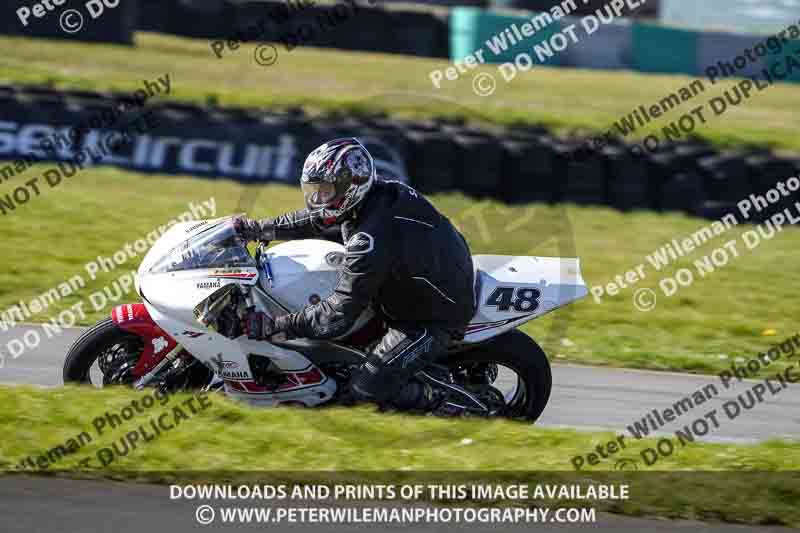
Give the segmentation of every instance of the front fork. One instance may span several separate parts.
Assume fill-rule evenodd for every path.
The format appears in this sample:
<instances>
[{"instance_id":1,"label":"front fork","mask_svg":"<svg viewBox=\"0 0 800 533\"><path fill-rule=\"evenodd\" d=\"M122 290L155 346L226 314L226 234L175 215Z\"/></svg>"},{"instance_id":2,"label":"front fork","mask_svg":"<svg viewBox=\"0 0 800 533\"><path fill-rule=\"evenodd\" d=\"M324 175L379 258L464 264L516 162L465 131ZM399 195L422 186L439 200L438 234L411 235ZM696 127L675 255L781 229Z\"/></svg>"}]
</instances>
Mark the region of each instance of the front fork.
<instances>
[{"instance_id":1,"label":"front fork","mask_svg":"<svg viewBox=\"0 0 800 533\"><path fill-rule=\"evenodd\" d=\"M157 365L134 384L134 388L137 390L141 390L146 386L158 375L160 371L168 365L173 363L183 350L182 344L177 344Z\"/></svg>"}]
</instances>

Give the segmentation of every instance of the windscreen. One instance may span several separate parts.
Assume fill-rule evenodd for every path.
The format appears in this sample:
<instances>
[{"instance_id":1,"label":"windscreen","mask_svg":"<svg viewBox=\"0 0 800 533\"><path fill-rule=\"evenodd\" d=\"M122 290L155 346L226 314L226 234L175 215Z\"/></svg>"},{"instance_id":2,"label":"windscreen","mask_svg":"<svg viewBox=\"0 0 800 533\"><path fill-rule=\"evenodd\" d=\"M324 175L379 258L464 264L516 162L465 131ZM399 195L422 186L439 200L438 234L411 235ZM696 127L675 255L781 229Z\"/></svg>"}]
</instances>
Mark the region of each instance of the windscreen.
<instances>
[{"instance_id":1,"label":"windscreen","mask_svg":"<svg viewBox=\"0 0 800 533\"><path fill-rule=\"evenodd\" d=\"M242 267L255 267L256 263L247 250L247 242L238 235L234 228L233 220L229 219L200 232L173 248L153 266L150 273L162 273L200 269Z\"/></svg>"}]
</instances>

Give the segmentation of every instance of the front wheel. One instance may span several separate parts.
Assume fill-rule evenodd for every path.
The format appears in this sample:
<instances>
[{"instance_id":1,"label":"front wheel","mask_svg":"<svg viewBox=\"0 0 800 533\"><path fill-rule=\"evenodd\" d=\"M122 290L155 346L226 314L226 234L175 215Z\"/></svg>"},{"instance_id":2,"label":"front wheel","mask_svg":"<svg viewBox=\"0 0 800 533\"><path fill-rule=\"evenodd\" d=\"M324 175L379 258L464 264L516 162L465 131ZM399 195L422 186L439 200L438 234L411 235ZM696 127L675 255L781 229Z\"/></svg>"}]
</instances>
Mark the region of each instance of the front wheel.
<instances>
[{"instance_id":1,"label":"front wheel","mask_svg":"<svg viewBox=\"0 0 800 533\"><path fill-rule=\"evenodd\" d=\"M534 340L520 331L512 330L470 350L451 355L448 361L448 365L456 382L490 406L492 416L534 421L538 419L548 403L552 385L551 369L546 355Z\"/></svg>"},{"instance_id":2,"label":"front wheel","mask_svg":"<svg viewBox=\"0 0 800 533\"><path fill-rule=\"evenodd\" d=\"M123 330L110 318L98 323L84 332L75 342L68 352L63 369L63 383L79 383L102 387L113 385L124 385L131 386L140 378L133 373L144 350L144 340L137 334ZM212 371L184 352L177 363L169 366L161 372L151 384L167 391L199 389L209 384L213 375Z\"/></svg>"},{"instance_id":3,"label":"front wheel","mask_svg":"<svg viewBox=\"0 0 800 533\"><path fill-rule=\"evenodd\" d=\"M131 373L144 349L142 338L134 334L123 330L116 325L110 317L85 331L75 342L69 351L64 364L63 375L64 383L85 383L100 387L110 385L132 384L135 378Z\"/></svg>"}]
</instances>

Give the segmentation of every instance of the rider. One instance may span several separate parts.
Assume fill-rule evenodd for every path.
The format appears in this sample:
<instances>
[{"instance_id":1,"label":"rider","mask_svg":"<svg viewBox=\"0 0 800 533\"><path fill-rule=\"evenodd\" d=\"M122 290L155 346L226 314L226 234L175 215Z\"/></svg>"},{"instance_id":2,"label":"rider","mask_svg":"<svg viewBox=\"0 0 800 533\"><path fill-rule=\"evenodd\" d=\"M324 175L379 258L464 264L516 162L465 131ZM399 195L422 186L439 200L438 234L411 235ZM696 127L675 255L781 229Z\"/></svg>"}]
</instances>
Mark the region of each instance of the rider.
<instances>
[{"instance_id":1,"label":"rider","mask_svg":"<svg viewBox=\"0 0 800 533\"><path fill-rule=\"evenodd\" d=\"M330 236L333 229L347 249L336 289L328 298L299 312L272 319L262 312L250 316L246 333L252 338L269 339L273 337L324 339L339 337L348 332L363 311L372 303L381 309L389 328L362 366L352 375L351 388L356 398L404 409L434 410L443 403L444 391L413 380L413 375L445 352L451 340L461 338L475 310L474 275L471 253L465 240L449 221L415 190L399 182L378 181L372 156L355 137L330 140L310 153L303 166L301 185L307 208L271 219L255 220L241 218L236 221L237 231L248 240L286 240Z\"/></svg>"}]
</instances>

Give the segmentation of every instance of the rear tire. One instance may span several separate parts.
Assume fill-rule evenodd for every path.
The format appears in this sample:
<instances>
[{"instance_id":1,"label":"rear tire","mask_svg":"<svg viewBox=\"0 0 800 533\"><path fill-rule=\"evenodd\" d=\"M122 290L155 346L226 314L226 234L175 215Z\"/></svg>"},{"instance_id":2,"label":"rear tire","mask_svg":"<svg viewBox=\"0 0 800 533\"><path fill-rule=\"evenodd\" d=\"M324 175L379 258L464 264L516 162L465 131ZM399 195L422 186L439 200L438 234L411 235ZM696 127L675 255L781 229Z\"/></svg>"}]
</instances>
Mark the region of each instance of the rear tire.
<instances>
[{"instance_id":1,"label":"rear tire","mask_svg":"<svg viewBox=\"0 0 800 533\"><path fill-rule=\"evenodd\" d=\"M528 420L532 422L538 419L544 410L549 400L552 384L552 377L550 365L546 355L536 342L527 335L517 330L512 330L469 351L453 354L448 361L449 366L462 365L477 363L495 363L511 368L524 382L526 396L523 404L514 407L499 416Z\"/></svg>"},{"instance_id":2,"label":"rear tire","mask_svg":"<svg viewBox=\"0 0 800 533\"><path fill-rule=\"evenodd\" d=\"M81 383L86 384L91 383L89 371L102 353L118 344L141 343L141 339L137 335L122 330L112 319L108 318L96 324L77 339L68 352L63 369L63 383Z\"/></svg>"}]
</instances>

